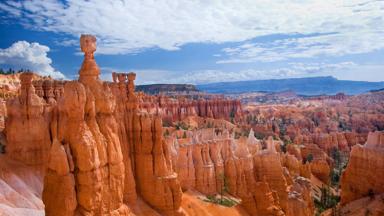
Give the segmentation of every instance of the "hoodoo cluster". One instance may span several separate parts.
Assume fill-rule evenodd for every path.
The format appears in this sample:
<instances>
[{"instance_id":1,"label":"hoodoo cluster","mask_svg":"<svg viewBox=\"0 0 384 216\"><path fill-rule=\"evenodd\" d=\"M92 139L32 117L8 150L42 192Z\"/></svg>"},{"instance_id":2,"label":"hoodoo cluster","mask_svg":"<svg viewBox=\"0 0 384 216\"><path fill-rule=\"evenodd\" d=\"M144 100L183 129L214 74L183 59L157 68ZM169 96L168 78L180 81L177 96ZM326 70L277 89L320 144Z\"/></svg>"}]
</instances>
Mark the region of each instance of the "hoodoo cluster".
<instances>
[{"instance_id":1,"label":"hoodoo cluster","mask_svg":"<svg viewBox=\"0 0 384 216\"><path fill-rule=\"evenodd\" d=\"M46 216L103 215L165 215L172 216L193 214L194 210L183 203L183 194L190 190L210 198L219 194L237 199L239 206L251 216L312 216L315 211L311 178L327 184L334 161L327 155L335 149L347 152L351 149L349 163L341 178L341 207L376 194L384 193L383 170L384 132L369 133L365 146L358 144L367 139L353 132L340 132L324 133L316 130L316 125L303 119L284 128L282 122L278 125L272 109L264 110L260 109L257 116L245 116L240 101L218 97L193 99L184 97L151 96L135 90L136 73L112 73L112 83L100 80L100 70L94 58L96 39L93 35L81 35L80 43L84 58L79 73L79 79L74 81L59 81L26 72L20 75L20 89L16 96L7 100L5 121L6 148L5 157L0 156L0 186L16 184L17 193L5 186L0 198L20 211L33 208L32 215L43 209ZM329 129L325 116L316 116L317 128ZM286 140L290 141L289 145L273 136L284 131ZM262 139L256 138L256 132L275 132ZM33 192L26 192L26 188L32 188L36 186ZM285 110L287 115L296 113ZM258 123L251 128L250 122ZM8 167L19 167L14 171ZM346 214L350 210L341 209Z\"/></svg>"}]
</instances>

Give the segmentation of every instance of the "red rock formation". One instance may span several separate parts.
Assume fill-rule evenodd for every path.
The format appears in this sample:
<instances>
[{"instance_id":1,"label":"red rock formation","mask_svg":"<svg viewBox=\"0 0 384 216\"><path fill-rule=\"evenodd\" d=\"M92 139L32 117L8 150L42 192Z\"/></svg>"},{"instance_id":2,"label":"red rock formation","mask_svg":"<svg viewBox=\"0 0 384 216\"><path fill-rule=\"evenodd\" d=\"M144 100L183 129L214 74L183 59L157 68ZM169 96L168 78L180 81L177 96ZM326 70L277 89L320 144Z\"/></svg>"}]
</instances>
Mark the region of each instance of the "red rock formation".
<instances>
[{"instance_id":1,"label":"red rock formation","mask_svg":"<svg viewBox=\"0 0 384 216\"><path fill-rule=\"evenodd\" d=\"M354 137L336 133L324 134L324 124L317 128L309 120L298 118L288 130L291 134L286 134L287 140L294 140L297 145L293 144L287 147L288 154L282 153L282 141L274 141L271 136L265 143L267 149L263 150L252 129L248 137L235 138L228 135L250 127L239 128L224 119L238 121L242 116L240 102L218 98L194 100L180 97L174 99L162 96L155 97L134 92L135 73L113 73L113 83L99 81L99 70L93 56L95 49L95 38L91 36L82 36L81 47L86 55L80 71L79 81L67 82L63 88L63 82L41 79L36 84L40 97L33 93L30 81L26 82L19 98L10 104L10 124L6 126L9 133L9 146L17 147L18 141L15 135L21 123L14 123L13 119L29 121L29 116L20 118L14 110L33 114L34 119L41 118L43 134L47 134L48 146L53 145L45 154L50 158L49 162L44 162L48 168L44 181L43 199L47 215L128 215L130 211L124 203L130 204L134 210L143 200L163 215L181 215L180 207L182 190L195 189L205 194L216 194L222 192L225 180L228 184L228 192L241 200L241 205L252 215L292 215L307 216L312 215L313 211L309 183L310 171L320 176L324 174L324 169L317 169L317 159L328 164L328 158L318 145L328 149L335 146L345 149L354 144ZM253 127L275 135L285 132L280 123L266 120L275 118L271 109L257 120L261 123ZM167 127L172 133L166 141L163 137L162 120L189 122L193 125L193 131L177 130L171 127ZM316 116L322 123L329 119L328 112L319 112ZM313 164L302 164L302 159L309 155L313 154L315 159ZM35 136L24 139L23 144L35 146ZM35 105L41 112L30 112ZM28 157L41 159L41 155L32 155ZM25 128L29 129L36 126L29 123ZM296 118L288 118L287 122ZM9 155L16 154L12 150ZM205 126L209 129L200 129ZM304 128L310 131L299 130Z\"/></svg>"},{"instance_id":2,"label":"red rock formation","mask_svg":"<svg viewBox=\"0 0 384 216\"><path fill-rule=\"evenodd\" d=\"M6 103L7 102L2 99L0 99L0 131L4 130L5 126L5 121L7 114Z\"/></svg>"},{"instance_id":3,"label":"red rock formation","mask_svg":"<svg viewBox=\"0 0 384 216\"><path fill-rule=\"evenodd\" d=\"M177 176L172 167L171 156L168 151L169 149L162 137L163 136L161 119L157 117L153 121L150 116L145 115L135 116L133 131L136 138L134 147L135 157L136 183L138 186L138 190L144 200L148 202L152 206L163 214L170 215L180 214L180 208L182 191Z\"/></svg>"},{"instance_id":4,"label":"red rock formation","mask_svg":"<svg viewBox=\"0 0 384 216\"><path fill-rule=\"evenodd\" d=\"M209 151L209 145L207 144L195 144L194 148L193 149L193 158L195 167L196 183L196 189L201 192L207 194L214 194L217 192L216 189L216 182L215 167L210 156Z\"/></svg>"},{"instance_id":5,"label":"red rock formation","mask_svg":"<svg viewBox=\"0 0 384 216\"><path fill-rule=\"evenodd\" d=\"M313 143L317 144L320 148L327 152L329 152L333 149L344 150L344 151L348 150L349 144L346 138L344 133L332 133L328 134L324 133L317 133L312 136ZM350 137L348 138L353 139L352 136L354 135L349 135Z\"/></svg>"},{"instance_id":6,"label":"red rock formation","mask_svg":"<svg viewBox=\"0 0 384 216\"><path fill-rule=\"evenodd\" d=\"M242 109L240 101L227 99L216 97L217 98L201 99L197 100L193 99L188 99L182 96L174 98L163 96L151 96L143 94L139 94L139 105L141 109L153 114L158 114L162 116L163 120L169 123L182 120L189 116L196 116L230 120L233 119L240 119L242 116Z\"/></svg>"},{"instance_id":7,"label":"red rock formation","mask_svg":"<svg viewBox=\"0 0 384 216\"><path fill-rule=\"evenodd\" d=\"M291 154L283 154L281 155L282 165L288 169L292 176L293 175L300 175L301 171L301 167L300 166L302 165L301 161L299 162L295 156Z\"/></svg>"},{"instance_id":8,"label":"red rock formation","mask_svg":"<svg viewBox=\"0 0 384 216\"><path fill-rule=\"evenodd\" d=\"M223 189L225 181L224 170L224 160L222 156L222 148L224 140L219 140L217 141L213 141L209 146L210 156L214 165L215 174L215 178L216 192L221 193Z\"/></svg>"},{"instance_id":9,"label":"red rock formation","mask_svg":"<svg viewBox=\"0 0 384 216\"><path fill-rule=\"evenodd\" d=\"M291 216L312 216L315 210L313 202L310 194L311 192L311 185L310 180L305 178L300 177L296 177L294 183L290 188L290 191L288 197L288 201L286 215Z\"/></svg>"},{"instance_id":10,"label":"red rock formation","mask_svg":"<svg viewBox=\"0 0 384 216\"><path fill-rule=\"evenodd\" d=\"M384 207L383 203L384 197L384 193L383 193L381 194L380 194L368 197L361 198L348 203L345 205L340 207L336 213L339 213L340 215L347 216L359 216L366 215L379 216L384 215ZM335 214L331 209L320 215L323 216L332 216Z\"/></svg>"},{"instance_id":11,"label":"red rock formation","mask_svg":"<svg viewBox=\"0 0 384 216\"><path fill-rule=\"evenodd\" d=\"M63 94L64 92L64 83L63 81L59 81L55 80L54 83L54 96L57 101Z\"/></svg>"},{"instance_id":12,"label":"red rock formation","mask_svg":"<svg viewBox=\"0 0 384 216\"><path fill-rule=\"evenodd\" d=\"M324 183L328 184L330 179L330 175L331 169L327 162L323 160L313 160L310 164L311 173Z\"/></svg>"},{"instance_id":13,"label":"red rock formation","mask_svg":"<svg viewBox=\"0 0 384 216\"><path fill-rule=\"evenodd\" d=\"M265 178L268 183L273 190L275 190L278 196L280 205L284 211L287 211L288 193L288 187L286 179L284 176L279 154L272 151L267 151L254 157L255 173L257 179L261 180Z\"/></svg>"},{"instance_id":14,"label":"red rock formation","mask_svg":"<svg viewBox=\"0 0 384 216\"><path fill-rule=\"evenodd\" d=\"M63 146L60 142L55 141L52 146L50 154L51 159L50 159L47 172L45 176L44 184L43 199L45 206L45 215L62 215L64 216L69 215L74 215L77 205L77 201L75 187L75 178L73 173L74 169L73 159L69 149L69 145ZM57 197L51 197L55 194L61 194Z\"/></svg>"},{"instance_id":15,"label":"red rock formation","mask_svg":"<svg viewBox=\"0 0 384 216\"><path fill-rule=\"evenodd\" d=\"M196 183L195 168L193 158L193 146L188 144L187 145L179 144L178 154L177 155L176 170L178 174L178 178L180 182L182 189L185 190L192 189L196 187Z\"/></svg>"},{"instance_id":16,"label":"red rock formation","mask_svg":"<svg viewBox=\"0 0 384 216\"><path fill-rule=\"evenodd\" d=\"M44 97L43 82L44 81L40 79L38 80L34 80L33 83L33 87L34 85L36 95L40 97ZM21 76L20 79L22 79ZM21 82L23 82L22 80Z\"/></svg>"},{"instance_id":17,"label":"red rock formation","mask_svg":"<svg viewBox=\"0 0 384 216\"><path fill-rule=\"evenodd\" d=\"M137 74L131 73L126 74L120 73L113 73L113 79L115 82L119 79L119 83L111 84L114 93L118 101L118 109L115 114L119 120L120 128L119 134L122 145L124 161L126 169L125 172L128 178L125 182L125 200L131 203L135 201L136 196L135 183L137 188L137 193L147 202L153 207L160 212L167 215L173 215L180 214L181 195L182 195L180 184L176 174L173 169L171 158L171 146L163 139L162 122L160 118L144 112L140 112L138 108L139 103L136 95L134 91L134 80Z\"/></svg>"},{"instance_id":18,"label":"red rock formation","mask_svg":"<svg viewBox=\"0 0 384 216\"><path fill-rule=\"evenodd\" d=\"M307 144L301 148L301 152L302 158L308 159L311 154L312 156L312 161L310 161L309 166L310 164L311 173L314 175L324 183L328 183L330 179L329 178L331 170L331 168L330 164L332 160L328 157L326 153L321 150L317 145L313 144Z\"/></svg>"},{"instance_id":19,"label":"red rock formation","mask_svg":"<svg viewBox=\"0 0 384 216\"><path fill-rule=\"evenodd\" d=\"M47 103L51 105L55 105L56 103L56 101L54 91L54 87L53 85L54 81L50 80L46 79L48 80L44 80L43 85L44 94L44 98Z\"/></svg>"},{"instance_id":20,"label":"red rock formation","mask_svg":"<svg viewBox=\"0 0 384 216\"><path fill-rule=\"evenodd\" d=\"M25 164L32 165L46 164L48 159L49 151L51 143L49 131L49 122L46 121L48 113L45 107L45 103L43 99L36 95L34 87L32 84L33 73L24 73L20 75L21 83L21 89L19 97L7 101L7 110L6 131L5 129L7 140L7 152L10 157ZM23 131L23 135L19 134Z\"/></svg>"},{"instance_id":21,"label":"red rock formation","mask_svg":"<svg viewBox=\"0 0 384 216\"><path fill-rule=\"evenodd\" d=\"M247 142L247 147L250 153L253 155L260 151L262 148L261 142L255 137L253 129L251 129L246 142Z\"/></svg>"},{"instance_id":22,"label":"red rock formation","mask_svg":"<svg viewBox=\"0 0 384 216\"><path fill-rule=\"evenodd\" d=\"M303 160L301 154L300 146L292 144L288 144L286 147L286 149L287 153L288 153L295 156L298 160L302 161Z\"/></svg>"},{"instance_id":23,"label":"red rock formation","mask_svg":"<svg viewBox=\"0 0 384 216\"><path fill-rule=\"evenodd\" d=\"M358 144L359 141L357 136L356 132L345 132L345 137L347 141L349 147L351 147L357 144Z\"/></svg>"},{"instance_id":24,"label":"red rock formation","mask_svg":"<svg viewBox=\"0 0 384 216\"><path fill-rule=\"evenodd\" d=\"M375 132L368 135L368 139L365 145L357 145L353 146L350 155L350 159L346 169L343 173L341 179L341 204L344 205L352 201L368 196L372 196L376 194L384 193L384 172L381 171L384 170L384 132Z\"/></svg>"},{"instance_id":25,"label":"red rock formation","mask_svg":"<svg viewBox=\"0 0 384 216\"><path fill-rule=\"evenodd\" d=\"M61 109L57 120L59 125L57 134L53 134L53 146L51 151L48 172L45 179L43 198L46 208L46 215L70 215L77 214L84 215L88 214L97 215L129 215L129 209L123 203L124 181L124 164L118 134L118 126L113 115L115 107L115 100L108 86L104 84L98 79L99 70L92 53L96 50L94 36L82 35L80 40L82 50L86 55L80 71L80 83L75 81L66 83L63 98L60 105ZM60 199L64 205L60 205L56 200L56 194L64 191Z\"/></svg>"},{"instance_id":26,"label":"red rock formation","mask_svg":"<svg viewBox=\"0 0 384 216\"><path fill-rule=\"evenodd\" d=\"M124 201L131 203L135 203L137 197L136 188L136 184L134 178L132 161L133 147L129 139L132 135L131 130L128 129L133 127L132 126L133 115L136 110L131 109L127 106L129 98L133 96L127 94L128 89L126 81L128 80L126 74L114 74L115 77L116 75L115 82L118 76L119 83L114 82L110 84L111 89L117 99L117 104L115 112L115 117L118 124L118 133L121 145L122 152L123 156L123 160L125 168L124 196Z\"/></svg>"},{"instance_id":27,"label":"red rock formation","mask_svg":"<svg viewBox=\"0 0 384 216\"><path fill-rule=\"evenodd\" d=\"M276 147L281 143L270 138L267 142L268 150L261 150L261 143L254 136L252 130L248 137L241 137L238 139L231 138L227 130L221 133L216 134L213 129L209 128L186 133L186 137L177 139L176 143L177 147L177 161L176 165L180 180L184 189L196 189L205 194L220 193L224 182L217 181L225 177L227 185L228 192L232 195L241 199L241 205L252 215L294 215L297 213L300 215L311 216L314 209L311 198L308 180L300 176L310 177L310 168L308 163L304 165L292 155L281 155L276 151ZM175 137L181 137L179 131L174 131ZM201 176L194 171L199 169L203 170ZM213 186L216 178L216 189ZM295 208L296 205L300 206L300 210ZM205 185L205 189L197 185ZM194 154L191 161L191 151ZM285 210L281 207L285 205ZM287 166L288 169L282 166Z\"/></svg>"}]
</instances>

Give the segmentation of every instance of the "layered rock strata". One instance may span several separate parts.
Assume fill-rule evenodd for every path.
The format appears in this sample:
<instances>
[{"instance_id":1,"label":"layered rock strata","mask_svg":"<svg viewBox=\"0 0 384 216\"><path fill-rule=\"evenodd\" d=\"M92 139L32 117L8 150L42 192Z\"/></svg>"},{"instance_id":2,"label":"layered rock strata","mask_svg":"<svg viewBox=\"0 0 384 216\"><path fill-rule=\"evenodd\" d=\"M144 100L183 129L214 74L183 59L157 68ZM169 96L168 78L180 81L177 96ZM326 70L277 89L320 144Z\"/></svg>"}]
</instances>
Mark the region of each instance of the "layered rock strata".
<instances>
[{"instance_id":1,"label":"layered rock strata","mask_svg":"<svg viewBox=\"0 0 384 216\"><path fill-rule=\"evenodd\" d=\"M154 113L158 114L162 116L163 120L169 123L182 120L189 116L196 116L230 120L239 120L242 116L242 109L240 101L218 97L214 98L188 99L182 96L174 98L169 97L161 95L159 96L152 96L143 94L139 94L139 103L140 109L147 111L149 113Z\"/></svg>"}]
</instances>

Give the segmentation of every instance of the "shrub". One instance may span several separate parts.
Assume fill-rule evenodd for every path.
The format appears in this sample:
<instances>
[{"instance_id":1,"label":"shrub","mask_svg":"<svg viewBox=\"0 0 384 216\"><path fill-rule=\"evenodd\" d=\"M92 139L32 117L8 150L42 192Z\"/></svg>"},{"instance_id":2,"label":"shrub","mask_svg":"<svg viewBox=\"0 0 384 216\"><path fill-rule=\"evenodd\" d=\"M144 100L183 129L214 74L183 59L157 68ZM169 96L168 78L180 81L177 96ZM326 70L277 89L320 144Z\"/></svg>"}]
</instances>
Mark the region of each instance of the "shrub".
<instances>
[{"instance_id":1,"label":"shrub","mask_svg":"<svg viewBox=\"0 0 384 216\"><path fill-rule=\"evenodd\" d=\"M312 154L308 154L306 158L306 161L311 162L313 161L313 155Z\"/></svg>"},{"instance_id":2,"label":"shrub","mask_svg":"<svg viewBox=\"0 0 384 216\"><path fill-rule=\"evenodd\" d=\"M260 140L263 140L265 137L265 135L261 133L257 132L254 132L255 137Z\"/></svg>"},{"instance_id":3,"label":"shrub","mask_svg":"<svg viewBox=\"0 0 384 216\"><path fill-rule=\"evenodd\" d=\"M211 203L217 204L228 207L232 207L238 204L238 202L230 198L220 198L220 199L213 195L208 195L205 197L207 198L202 201L208 202L212 202Z\"/></svg>"},{"instance_id":4,"label":"shrub","mask_svg":"<svg viewBox=\"0 0 384 216\"><path fill-rule=\"evenodd\" d=\"M171 127L172 125L172 123L168 120L163 120L162 124L163 122L163 127Z\"/></svg>"},{"instance_id":5,"label":"shrub","mask_svg":"<svg viewBox=\"0 0 384 216\"><path fill-rule=\"evenodd\" d=\"M170 134L167 128L164 133L164 136L169 136Z\"/></svg>"},{"instance_id":6,"label":"shrub","mask_svg":"<svg viewBox=\"0 0 384 216\"><path fill-rule=\"evenodd\" d=\"M188 130L188 125L187 125L183 122L178 122L175 126L177 130L183 129L184 130Z\"/></svg>"},{"instance_id":7,"label":"shrub","mask_svg":"<svg viewBox=\"0 0 384 216\"><path fill-rule=\"evenodd\" d=\"M332 195L330 190L329 187L326 186L321 188L321 195L320 200L315 200L315 204L317 211L318 212L320 213L330 208L335 208L340 200L340 198L341 197Z\"/></svg>"}]
</instances>

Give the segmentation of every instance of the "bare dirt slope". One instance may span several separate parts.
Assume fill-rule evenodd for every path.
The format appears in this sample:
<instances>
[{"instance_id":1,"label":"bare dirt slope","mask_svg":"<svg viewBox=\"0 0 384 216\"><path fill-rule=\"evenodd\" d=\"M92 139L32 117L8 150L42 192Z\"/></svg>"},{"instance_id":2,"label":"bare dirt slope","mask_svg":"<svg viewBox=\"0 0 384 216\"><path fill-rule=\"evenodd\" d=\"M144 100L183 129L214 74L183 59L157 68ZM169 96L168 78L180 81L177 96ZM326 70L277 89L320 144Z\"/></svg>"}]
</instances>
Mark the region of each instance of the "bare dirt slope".
<instances>
[{"instance_id":1,"label":"bare dirt slope","mask_svg":"<svg viewBox=\"0 0 384 216\"><path fill-rule=\"evenodd\" d=\"M7 159L4 155L0 155L0 216L11 216L15 215L22 216L27 216L44 215L44 205L41 199L41 193L43 186L43 174L39 168L35 167L30 167Z\"/></svg>"}]
</instances>

